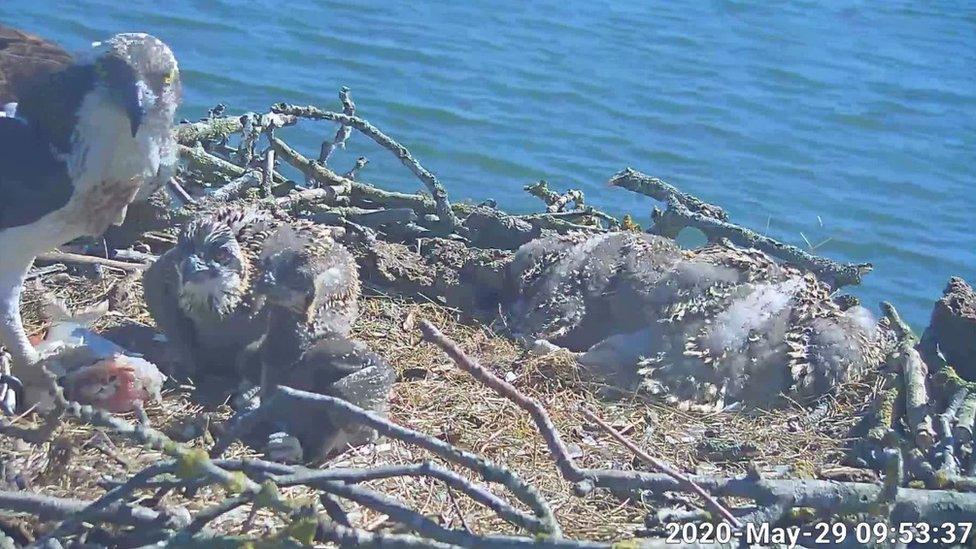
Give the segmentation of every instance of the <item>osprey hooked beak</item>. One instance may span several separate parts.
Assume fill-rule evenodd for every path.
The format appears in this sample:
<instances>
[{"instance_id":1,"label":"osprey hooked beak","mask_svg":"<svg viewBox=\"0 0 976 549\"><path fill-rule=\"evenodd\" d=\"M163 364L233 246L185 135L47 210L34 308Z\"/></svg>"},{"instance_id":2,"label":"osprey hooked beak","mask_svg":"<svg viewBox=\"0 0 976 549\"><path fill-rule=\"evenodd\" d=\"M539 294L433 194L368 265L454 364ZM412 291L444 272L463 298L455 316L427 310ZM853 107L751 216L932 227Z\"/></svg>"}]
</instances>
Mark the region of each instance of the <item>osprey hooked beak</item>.
<instances>
[{"instance_id":1,"label":"osprey hooked beak","mask_svg":"<svg viewBox=\"0 0 976 549\"><path fill-rule=\"evenodd\" d=\"M130 123L132 136L135 137L141 124L149 109L154 105L156 98L154 93L145 81L141 80L136 80L133 84L131 92L126 103L126 110Z\"/></svg>"}]
</instances>

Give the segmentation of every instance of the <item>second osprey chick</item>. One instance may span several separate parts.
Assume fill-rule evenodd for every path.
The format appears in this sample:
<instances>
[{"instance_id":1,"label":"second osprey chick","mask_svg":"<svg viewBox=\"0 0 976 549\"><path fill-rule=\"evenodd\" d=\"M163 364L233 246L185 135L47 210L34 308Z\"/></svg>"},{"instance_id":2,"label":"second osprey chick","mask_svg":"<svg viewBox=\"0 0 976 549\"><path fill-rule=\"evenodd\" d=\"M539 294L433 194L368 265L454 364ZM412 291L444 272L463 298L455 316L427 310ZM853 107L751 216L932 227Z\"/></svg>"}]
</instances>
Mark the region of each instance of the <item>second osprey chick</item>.
<instances>
[{"instance_id":1,"label":"second osprey chick","mask_svg":"<svg viewBox=\"0 0 976 549\"><path fill-rule=\"evenodd\" d=\"M310 242L307 234L291 234L283 237L304 242L267 255L261 263L262 278L256 281L255 294L266 300L267 330L261 339L251 344L242 357L242 371L259 372L265 397L278 385L334 396L361 408L380 414L386 414L391 388L396 376L392 367L363 344L347 337L358 306L359 286L356 266L352 256L345 248L321 236ZM318 460L351 445L359 445L375 439L377 434L372 429L339 421L329 414L321 415L309 404L296 401L276 411L275 421L266 427L273 431L281 431L298 440L303 454L288 459Z\"/></svg>"},{"instance_id":2,"label":"second osprey chick","mask_svg":"<svg viewBox=\"0 0 976 549\"><path fill-rule=\"evenodd\" d=\"M327 337L345 338L351 332L352 324L358 316L358 300L360 296L358 269L352 254L343 246L337 243L316 224L297 222L282 228L270 238L259 264L261 275L255 281L254 293L266 314L266 327L261 338L251 343L240 359L239 371L252 381L260 381L266 392L279 382L288 378L305 352L317 342ZM298 387L314 391L313 387Z\"/></svg>"}]
</instances>

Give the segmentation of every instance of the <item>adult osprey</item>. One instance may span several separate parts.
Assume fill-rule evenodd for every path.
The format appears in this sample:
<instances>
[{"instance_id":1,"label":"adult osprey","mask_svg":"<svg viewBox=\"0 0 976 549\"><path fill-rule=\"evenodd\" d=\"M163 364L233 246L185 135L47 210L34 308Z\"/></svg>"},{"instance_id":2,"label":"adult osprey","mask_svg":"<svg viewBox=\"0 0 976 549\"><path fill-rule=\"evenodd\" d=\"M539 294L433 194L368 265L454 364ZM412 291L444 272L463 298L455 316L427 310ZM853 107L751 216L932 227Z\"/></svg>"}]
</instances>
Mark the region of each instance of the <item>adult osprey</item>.
<instances>
[{"instance_id":1,"label":"adult osprey","mask_svg":"<svg viewBox=\"0 0 976 549\"><path fill-rule=\"evenodd\" d=\"M18 103L0 118L0 341L14 357L13 373L27 383L39 380L38 369L27 367L39 358L23 330L19 302L24 277L36 255L83 236L98 236L112 224L124 219L125 210L145 182L156 178L173 150L171 128L180 93L179 71L173 53L162 41L145 34L120 34L97 46L88 58L72 61L62 49L29 34L0 26L0 103Z\"/></svg>"}]
</instances>

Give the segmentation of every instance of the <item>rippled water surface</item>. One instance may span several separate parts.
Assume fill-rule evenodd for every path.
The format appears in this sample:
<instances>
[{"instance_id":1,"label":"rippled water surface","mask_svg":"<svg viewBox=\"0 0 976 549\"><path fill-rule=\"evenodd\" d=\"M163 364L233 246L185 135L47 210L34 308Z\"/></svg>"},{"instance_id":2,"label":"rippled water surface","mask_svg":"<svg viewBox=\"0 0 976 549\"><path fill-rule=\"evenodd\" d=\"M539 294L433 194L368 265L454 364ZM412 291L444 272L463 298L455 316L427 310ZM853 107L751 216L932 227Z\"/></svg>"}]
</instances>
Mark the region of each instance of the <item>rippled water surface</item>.
<instances>
[{"instance_id":1,"label":"rippled water surface","mask_svg":"<svg viewBox=\"0 0 976 549\"><path fill-rule=\"evenodd\" d=\"M144 2L0 0L0 21L42 33L75 50L117 31L144 30L170 42L183 67L186 96L183 117L198 117L219 100L238 110L260 110L279 100L334 106L339 86L351 86L361 114L404 142L447 186L455 198L496 199L505 209L526 210L538 207L520 189L537 178L584 189L590 202L616 213L631 212L646 222L651 201L605 185L610 175L627 165L658 176L729 210L735 220L793 244L818 246L818 251L841 261L873 261L877 267L857 293L871 305L883 298L894 301L915 325L924 326L932 304L951 274L976 278L976 236L972 226L976 201L976 5L969 2L794 2L784 7L761 1L594 1L470 2L168 1ZM357 136L334 164L343 171L362 153L372 160L363 177L396 189L414 190L420 185L393 160ZM284 134L311 152L333 128L308 126Z\"/></svg>"}]
</instances>

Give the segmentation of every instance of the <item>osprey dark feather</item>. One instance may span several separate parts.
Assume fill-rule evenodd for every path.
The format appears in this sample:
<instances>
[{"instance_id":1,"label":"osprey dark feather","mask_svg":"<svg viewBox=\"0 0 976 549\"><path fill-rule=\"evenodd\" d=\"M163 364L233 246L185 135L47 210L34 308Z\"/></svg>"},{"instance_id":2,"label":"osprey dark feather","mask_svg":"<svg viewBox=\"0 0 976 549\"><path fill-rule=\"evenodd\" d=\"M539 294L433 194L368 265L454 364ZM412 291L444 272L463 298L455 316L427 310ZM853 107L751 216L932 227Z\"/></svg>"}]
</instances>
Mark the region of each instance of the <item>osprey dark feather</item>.
<instances>
[{"instance_id":1,"label":"osprey dark feather","mask_svg":"<svg viewBox=\"0 0 976 549\"><path fill-rule=\"evenodd\" d=\"M173 146L171 128L180 93L179 71L173 54L163 42L147 34L120 34L96 46L85 58L74 61L55 45L14 29L0 27L0 97L6 105L0 121L0 340L13 355L17 375L36 377L25 365L34 362L38 356L25 336L20 317L19 302L23 278L36 255L83 236L98 236L112 224L123 221L126 207L146 183L156 179L164 166L172 161Z\"/></svg>"}]
</instances>

